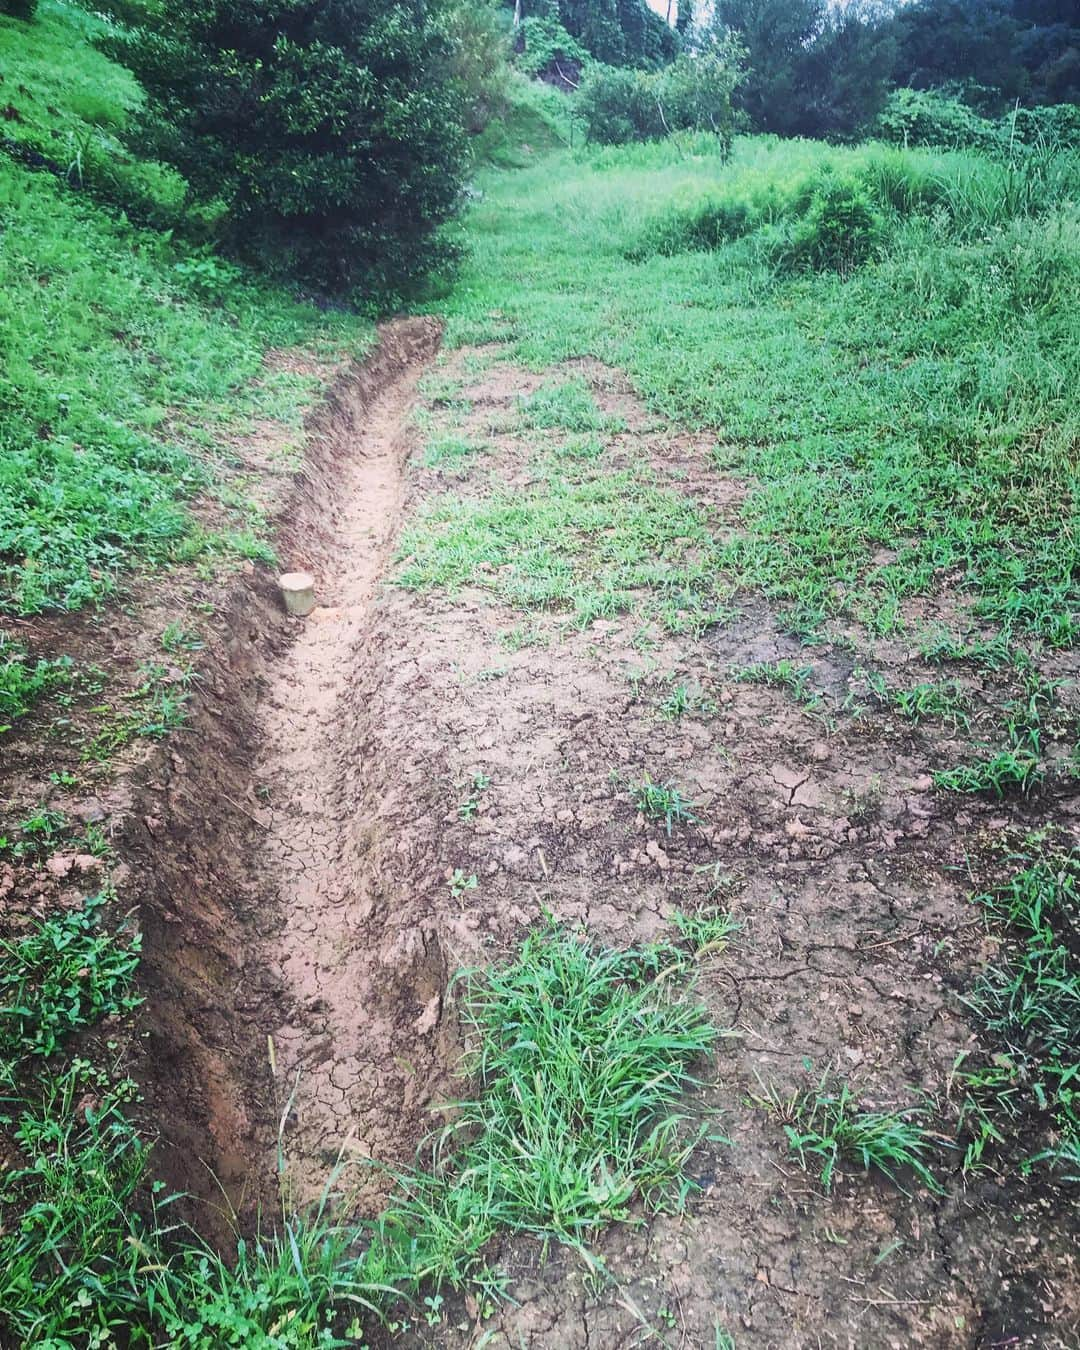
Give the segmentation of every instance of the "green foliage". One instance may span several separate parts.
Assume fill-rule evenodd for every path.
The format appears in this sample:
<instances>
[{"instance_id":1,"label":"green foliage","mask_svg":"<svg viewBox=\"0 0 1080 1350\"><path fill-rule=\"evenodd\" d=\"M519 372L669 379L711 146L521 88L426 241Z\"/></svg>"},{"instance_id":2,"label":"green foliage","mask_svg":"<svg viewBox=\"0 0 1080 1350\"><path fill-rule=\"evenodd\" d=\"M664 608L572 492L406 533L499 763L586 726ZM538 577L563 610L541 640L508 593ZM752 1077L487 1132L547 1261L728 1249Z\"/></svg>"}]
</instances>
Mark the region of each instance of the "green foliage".
<instances>
[{"instance_id":1,"label":"green foliage","mask_svg":"<svg viewBox=\"0 0 1080 1350\"><path fill-rule=\"evenodd\" d=\"M712 907L689 914L678 911L673 912L671 921L682 939L689 947L695 959L701 960L706 955L717 954L726 948L732 935L740 931L744 925L724 910Z\"/></svg>"},{"instance_id":2,"label":"green foliage","mask_svg":"<svg viewBox=\"0 0 1080 1350\"><path fill-rule=\"evenodd\" d=\"M702 1008L688 997L678 957L669 947L619 951L597 947L557 928L531 933L512 965L464 978L463 1012L474 1046L464 1069L475 1076L476 1089L434 1143L432 1171L402 1175L363 1266L368 1281L409 1291L428 1280L436 1288L472 1284L491 1294L500 1287L497 1277L483 1265L482 1249L499 1228L553 1237L582 1251L590 1237L608 1223L628 1220L639 1200L650 1208L682 1201L690 1185L681 1172L696 1136L676 1110L677 1095L691 1082L690 1069L714 1039Z\"/></svg>"},{"instance_id":3,"label":"green foliage","mask_svg":"<svg viewBox=\"0 0 1080 1350\"><path fill-rule=\"evenodd\" d=\"M798 702L814 709L821 703L821 696L812 686L811 679L813 672L812 667L796 665L792 660L785 658L772 662L752 663L748 665L733 667L730 672L731 678L739 682L759 684L772 688L785 690Z\"/></svg>"},{"instance_id":4,"label":"green foliage","mask_svg":"<svg viewBox=\"0 0 1080 1350\"><path fill-rule=\"evenodd\" d=\"M11 15L15 18L25 20L30 20L34 18L37 8L37 0L0 0L0 13Z\"/></svg>"},{"instance_id":5,"label":"green foliage","mask_svg":"<svg viewBox=\"0 0 1080 1350\"><path fill-rule=\"evenodd\" d=\"M920 1111L870 1111L857 1106L847 1082L834 1089L825 1078L816 1090L797 1093L786 1101L774 1091L766 1093L762 1104L783 1123L790 1147L805 1169L812 1164L818 1166L823 1189L830 1191L838 1168L843 1164L860 1166L865 1173L874 1168L895 1182L899 1173L910 1172L935 1195L943 1190L925 1160L935 1141L920 1122Z\"/></svg>"},{"instance_id":6,"label":"green foliage","mask_svg":"<svg viewBox=\"0 0 1080 1350\"><path fill-rule=\"evenodd\" d=\"M673 783L655 783L647 773L643 779L629 785L631 798L636 809L649 820L663 822L666 834L670 837L674 827L697 823L698 817L693 813L696 803L683 797L679 788Z\"/></svg>"},{"instance_id":7,"label":"green foliage","mask_svg":"<svg viewBox=\"0 0 1080 1350\"><path fill-rule=\"evenodd\" d=\"M619 424L601 413L586 382L579 377L565 381L546 383L530 395L519 399L519 416L523 426L532 429L559 429L579 433L603 430L619 430Z\"/></svg>"},{"instance_id":8,"label":"green foliage","mask_svg":"<svg viewBox=\"0 0 1080 1350\"><path fill-rule=\"evenodd\" d=\"M984 967L964 1000L983 1038L984 1055L965 1058L961 1078L971 1096L969 1115L983 1126L967 1161L977 1161L987 1140L1006 1143L1006 1131L1025 1121L1041 1124L1046 1137L1038 1153L1023 1160L1025 1170L1040 1162L1063 1169L1068 1180L1080 1181L1080 1003L1080 963L1074 942L1080 917L1080 858L1045 851L1012 859L1020 868L998 889L975 896L1001 945L998 955Z\"/></svg>"},{"instance_id":9,"label":"green foliage","mask_svg":"<svg viewBox=\"0 0 1080 1350\"><path fill-rule=\"evenodd\" d=\"M136 1194L146 1166L146 1150L122 1110L131 1085L104 1088L86 1075L86 1061L78 1061L59 1074L43 1077L37 1097L21 1103L5 1102L3 1119L20 1151L19 1163L0 1172L0 1328L12 1335L14 1344L68 1348L148 1344L139 1335L137 1309L154 1277L145 1266L154 1259L136 1209ZM127 1340L134 1321L136 1338Z\"/></svg>"},{"instance_id":10,"label":"green foliage","mask_svg":"<svg viewBox=\"0 0 1080 1350\"><path fill-rule=\"evenodd\" d=\"M561 78L557 66L563 66L571 78L590 60L589 52L572 37L553 14L525 16L515 35L519 50L515 58L517 66L528 75L535 76L549 73L557 84Z\"/></svg>"},{"instance_id":11,"label":"green foliage","mask_svg":"<svg viewBox=\"0 0 1080 1350\"><path fill-rule=\"evenodd\" d=\"M523 609L568 611L576 624L586 627L595 620L637 608L654 613L671 632L714 622L718 604L717 577L709 559L711 542L704 517L684 495L660 488L647 468L611 474L587 466L580 478L559 471L529 491L498 489L482 500L446 495L438 499L401 535L396 584L409 589L484 587L505 603Z\"/></svg>"},{"instance_id":12,"label":"green foliage","mask_svg":"<svg viewBox=\"0 0 1080 1350\"><path fill-rule=\"evenodd\" d=\"M1011 164L979 155L867 146L852 150L758 138L738 141L726 162L703 138L587 149L505 179L490 178L473 214L474 256L449 304L451 342L501 339L507 356L538 368L584 353L625 371L656 415L692 426L723 427L728 469L751 480L736 532L719 531L705 544L712 608L735 584L767 597L800 632L816 632L833 614L861 623L895 622L912 598L933 592L944 575L970 599L972 634L949 637L948 648L980 663L1015 659L1037 637L1056 647L1075 643L1080 602L1075 537L1062 506L1074 496L1073 446L1080 431L1080 334L1074 297L1080 286L1080 158L1061 150ZM841 276L786 263L789 237L814 193L829 177L859 185L883 223L884 236L870 263ZM752 228L706 252L641 249L653 224L702 192L762 218ZM464 530L464 514L439 549L449 564L451 533L472 578L504 598L512 593L502 563L522 574L522 556L503 544L500 525L487 549ZM528 494L537 521L551 518L547 490Z\"/></svg>"},{"instance_id":13,"label":"green foliage","mask_svg":"<svg viewBox=\"0 0 1080 1350\"><path fill-rule=\"evenodd\" d=\"M162 0L133 27L110 34L105 47L134 70L151 100L131 136L178 169L206 202L224 202L223 234L235 252L263 266L277 266L310 285L370 305L375 297L389 304L450 256L450 245L438 232L455 208L463 170L462 87L453 77L446 4L378 3L374 0L333 0L316 8L248 0L239 6L220 0Z\"/></svg>"},{"instance_id":14,"label":"green foliage","mask_svg":"<svg viewBox=\"0 0 1080 1350\"><path fill-rule=\"evenodd\" d=\"M856 5L834 6L823 0L717 0L713 23L729 28L747 49L749 69L745 80L736 92L736 105L754 129L789 136L854 137L868 125L884 101L895 54L894 40L888 25L878 22L876 14Z\"/></svg>"},{"instance_id":15,"label":"green foliage","mask_svg":"<svg viewBox=\"0 0 1080 1350\"><path fill-rule=\"evenodd\" d=\"M650 67L659 65L673 58L677 51L677 39L663 19L653 11L644 0L525 0L523 7L523 27L531 22L543 24L549 33L557 33L560 28L588 55L603 63L619 66ZM530 33L525 35L525 51L529 49ZM545 65L531 65L537 71L545 69ZM576 60L576 54L568 51L566 55ZM512 9L515 0L505 0Z\"/></svg>"},{"instance_id":16,"label":"green foliage","mask_svg":"<svg viewBox=\"0 0 1080 1350\"><path fill-rule=\"evenodd\" d=\"M594 64L584 73L576 102L576 113L585 125L588 139L598 144L611 145L662 138L680 131L707 131L717 136L722 153L730 150L734 125L731 96L739 78L738 50L727 40L698 51L682 53L669 65L656 73Z\"/></svg>"},{"instance_id":17,"label":"green foliage","mask_svg":"<svg viewBox=\"0 0 1080 1350\"><path fill-rule=\"evenodd\" d=\"M4 958L0 976L0 1055L7 1060L52 1054L61 1040L76 1029L90 1025L105 1014L129 1011L142 1000L130 993L130 984L139 959L140 937L122 927L112 933L101 928L100 911L107 897L99 895L88 898L82 907L36 921L32 931L19 940L0 942Z\"/></svg>"},{"instance_id":18,"label":"green foliage","mask_svg":"<svg viewBox=\"0 0 1080 1350\"><path fill-rule=\"evenodd\" d=\"M31 660L23 647L0 632L0 733L8 729L14 720L26 714L37 700L52 690L68 683L71 677L72 662L70 657Z\"/></svg>"},{"instance_id":19,"label":"green foliage","mask_svg":"<svg viewBox=\"0 0 1080 1350\"><path fill-rule=\"evenodd\" d=\"M498 7L497 0L453 0L448 9L446 20L450 75L462 101L465 130L474 136L483 131L493 119L504 117L508 111L510 70L509 63L510 48L504 18L505 12Z\"/></svg>"},{"instance_id":20,"label":"green foliage","mask_svg":"<svg viewBox=\"0 0 1080 1350\"><path fill-rule=\"evenodd\" d=\"M829 269L845 275L872 257L881 244L885 233L883 218L875 209L865 188L857 182L831 178L815 189L803 214L791 234L788 248L790 259L796 266L804 265L819 269Z\"/></svg>"},{"instance_id":21,"label":"green foliage","mask_svg":"<svg viewBox=\"0 0 1080 1350\"><path fill-rule=\"evenodd\" d=\"M133 563L164 563L194 542L185 502L194 492L223 488L228 469L222 426L241 415L294 416L309 396L312 382L294 375L269 375L261 360L266 347L362 339L361 326L328 317L203 252L178 246L169 237L108 214L53 174L34 172L6 158L0 161L0 281L7 299L0 333L0 608L22 613L81 606L110 593ZM90 115L115 128L139 102L131 76L86 45L82 12L54 5L27 31L0 24L0 52L8 91L23 119L6 125L62 152L69 130L85 133ZM218 552L231 552L223 536Z\"/></svg>"}]
</instances>

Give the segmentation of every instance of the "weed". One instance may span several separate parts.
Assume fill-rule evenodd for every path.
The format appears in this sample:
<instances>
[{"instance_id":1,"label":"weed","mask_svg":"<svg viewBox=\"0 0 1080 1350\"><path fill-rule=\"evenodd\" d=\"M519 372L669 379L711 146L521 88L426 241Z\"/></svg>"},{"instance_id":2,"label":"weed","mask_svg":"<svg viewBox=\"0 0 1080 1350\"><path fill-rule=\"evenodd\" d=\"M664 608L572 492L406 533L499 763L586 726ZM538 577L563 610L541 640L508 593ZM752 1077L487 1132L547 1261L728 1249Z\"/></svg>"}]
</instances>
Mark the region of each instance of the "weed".
<instances>
[{"instance_id":1,"label":"weed","mask_svg":"<svg viewBox=\"0 0 1080 1350\"><path fill-rule=\"evenodd\" d=\"M867 1111L856 1106L849 1086L845 1083L830 1091L827 1077L816 1090L797 1093L785 1100L769 1089L760 1100L783 1125L791 1149L805 1169L813 1159L820 1167L820 1180L825 1190L830 1191L837 1169L843 1163L859 1164L866 1173L873 1167L895 1182L898 1172L910 1171L935 1195L943 1190L924 1160L934 1141L919 1121L918 1110L898 1112Z\"/></svg>"},{"instance_id":2,"label":"weed","mask_svg":"<svg viewBox=\"0 0 1080 1350\"><path fill-rule=\"evenodd\" d=\"M729 913L719 908L706 908L690 914L675 910L671 920L682 938L687 943L696 959L723 951L728 946L731 936L744 926Z\"/></svg>"},{"instance_id":3,"label":"weed","mask_svg":"<svg viewBox=\"0 0 1080 1350\"><path fill-rule=\"evenodd\" d=\"M203 650L204 644L198 633L186 629L178 622L174 621L167 625L161 635L161 646L167 652L172 653L180 651L195 652Z\"/></svg>"},{"instance_id":4,"label":"weed","mask_svg":"<svg viewBox=\"0 0 1080 1350\"><path fill-rule=\"evenodd\" d=\"M454 868L448 883L451 895L454 899L460 899L468 892L476 890L478 886L478 877L474 874L466 874L461 868Z\"/></svg>"},{"instance_id":5,"label":"weed","mask_svg":"<svg viewBox=\"0 0 1080 1350\"><path fill-rule=\"evenodd\" d=\"M485 446L473 442L462 436L446 435L429 439L425 445L420 462L424 468L454 467L476 454L484 451Z\"/></svg>"},{"instance_id":6,"label":"weed","mask_svg":"<svg viewBox=\"0 0 1080 1350\"><path fill-rule=\"evenodd\" d=\"M587 383L579 376L563 382L544 384L532 394L518 400L519 418L522 426L532 429L559 429L579 433L620 430L623 423L601 413Z\"/></svg>"},{"instance_id":7,"label":"weed","mask_svg":"<svg viewBox=\"0 0 1080 1350\"><path fill-rule=\"evenodd\" d=\"M429 1279L435 1289L472 1283L497 1293L502 1284L483 1263L482 1250L497 1228L554 1237L581 1252L591 1270L599 1264L584 1248L591 1235L608 1223L628 1220L638 1200L650 1208L682 1203L689 1188L681 1170L696 1137L674 1105L681 1088L691 1082L690 1067L713 1041L702 1007L686 997L676 963L661 949L618 951L599 948L568 932L548 927L530 934L513 964L489 972L464 974L462 1006L474 1047L464 1068L476 1077L476 1087L434 1143L434 1171L401 1175L399 1191L378 1223L364 1272L372 1283L411 1287Z\"/></svg>"},{"instance_id":8,"label":"weed","mask_svg":"<svg viewBox=\"0 0 1080 1350\"><path fill-rule=\"evenodd\" d=\"M482 772L476 772L472 778L472 790L466 798L459 804L458 811L459 818L463 820L470 820L478 814L483 793L490 787L492 779Z\"/></svg>"},{"instance_id":9,"label":"weed","mask_svg":"<svg viewBox=\"0 0 1080 1350\"><path fill-rule=\"evenodd\" d=\"M989 793L1000 799L1005 796L1007 791L1014 790L1026 795L1043 781L1044 774L1040 764L1037 733L1032 732L1026 741L1017 736L1010 745L987 758L933 773L933 781L938 788L970 794Z\"/></svg>"},{"instance_id":10,"label":"weed","mask_svg":"<svg viewBox=\"0 0 1080 1350\"><path fill-rule=\"evenodd\" d=\"M884 789L880 776L875 775L862 787L848 787L844 789L843 796L844 812L853 823L858 824L874 819L879 815L884 799Z\"/></svg>"},{"instance_id":11,"label":"weed","mask_svg":"<svg viewBox=\"0 0 1080 1350\"><path fill-rule=\"evenodd\" d=\"M139 957L140 937L122 926L112 933L102 928L100 912L108 897L101 894L88 898L81 907L38 920L29 934L14 942L0 942L5 959L0 974L0 1054L12 1058L51 1055L60 1041L74 1030L90 1025L105 1014L130 1011L142 1001L129 990Z\"/></svg>"},{"instance_id":12,"label":"weed","mask_svg":"<svg viewBox=\"0 0 1080 1350\"><path fill-rule=\"evenodd\" d=\"M632 800L637 810L649 820L663 821L666 834L670 837L674 826L690 825L698 822L698 817L693 813L696 803L683 797L678 787L671 783L656 783L646 774L641 780L629 785Z\"/></svg>"},{"instance_id":13,"label":"weed","mask_svg":"<svg viewBox=\"0 0 1080 1350\"><path fill-rule=\"evenodd\" d=\"M530 646L545 646L547 642L547 635L536 625L519 624L498 634L499 645L506 651L511 653L516 652Z\"/></svg>"},{"instance_id":14,"label":"weed","mask_svg":"<svg viewBox=\"0 0 1080 1350\"><path fill-rule=\"evenodd\" d=\"M0 734L9 729L12 722L25 715L40 698L70 682L73 662L69 656L51 660L40 658L32 662L23 647L0 632Z\"/></svg>"},{"instance_id":15,"label":"weed","mask_svg":"<svg viewBox=\"0 0 1080 1350\"><path fill-rule=\"evenodd\" d=\"M15 858L41 859L52 853L68 828L68 822L64 814L42 804L18 826L19 838L11 843L5 839L0 842L0 853L7 851Z\"/></svg>"},{"instance_id":16,"label":"weed","mask_svg":"<svg viewBox=\"0 0 1080 1350\"><path fill-rule=\"evenodd\" d=\"M798 702L812 710L820 707L821 697L809 683L813 672L811 667L797 665L789 659L782 659L771 663L758 663L732 667L729 672L731 678L739 682L761 684L768 687L786 690Z\"/></svg>"},{"instance_id":17,"label":"weed","mask_svg":"<svg viewBox=\"0 0 1080 1350\"><path fill-rule=\"evenodd\" d=\"M999 956L985 967L964 999L988 1050L984 1062L958 1065L956 1073L968 1093L961 1123L972 1135L964 1165L976 1166L988 1144L1005 1144L1003 1122L1029 1117L1049 1122L1050 1140L1040 1152L1024 1161L1025 1169L1040 1161L1073 1169L1080 1140L1080 1064L1076 1048L1080 1041L1080 968L1074 943L1080 915L1080 861L1076 855L1049 852L1013 859L1021 865L1000 888L975 896L1002 944Z\"/></svg>"}]
</instances>

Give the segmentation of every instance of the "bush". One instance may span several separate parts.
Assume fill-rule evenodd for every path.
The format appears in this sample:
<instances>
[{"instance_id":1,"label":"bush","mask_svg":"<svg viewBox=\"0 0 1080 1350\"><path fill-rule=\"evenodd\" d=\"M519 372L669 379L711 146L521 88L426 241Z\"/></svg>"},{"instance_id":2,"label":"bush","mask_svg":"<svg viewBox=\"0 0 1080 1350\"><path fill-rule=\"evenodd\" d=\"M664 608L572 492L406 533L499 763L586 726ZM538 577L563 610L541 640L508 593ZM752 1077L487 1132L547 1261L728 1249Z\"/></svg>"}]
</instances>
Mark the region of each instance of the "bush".
<instances>
[{"instance_id":1,"label":"bush","mask_svg":"<svg viewBox=\"0 0 1080 1350\"><path fill-rule=\"evenodd\" d=\"M516 31L516 64L527 74L540 77L559 75L559 66L579 72L590 60L589 53L572 37L554 16L534 16L523 20Z\"/></svg>"},{"instance_id":2,"label":"bush","mask_svg":"<svg viewBox=\"0 0 1080 1350\"><path fill-rule=\"evenodd\" d=\"M877 130L882 139L901 145L989 149L1001 143L1001 130L998 124L980 116L960 100L935 91L905 89L893 90L878 118Z\"/></svg>"},{"instance_id":3,"label":"bush","mask_svg":"<svg viewBox=\"0 0 1080 1350\"><path fill-rule=\"evenodd\" d=\"M438 231L456 207L463 169L462 92L453 72L446 0L421 5L418 0L329 0L317 7L278 0L161 0L134 29L121 30L106 40L107 50L134 69L151 100L134 133L143 151L175 166L205 201L224 201L224 238L240 256L288 272L316 289L393 302L448 256Z\"/></svg>"},{"instance_id":4,"label":"bush","mask_svg":"<svg viewBox=\"0 0 1080 1350\"><path fill-rule=\"evenodd\" d=\"M601 144L617 144L661 138L677 131L708 131L720 136L725 153L730 150L733 134L732 92L738 80L737 54L732 44L724 43L705 51L681 54L667 69L652 73L597 65L588 70L582 82L576 110L586 125L588 139Z\"/></svg>"},{"instance_id":5,"label":"bush","mask_svg":"<svg viewBox=\"0 0 1080 1350\"><path fill-rule=\"evenodd\" d=\"M883 242L885 233L883 218L875 208L864 184L857 179L837 178L826 181L814 189L805 210L791 232L787 255L790 262L797 266L808 266L818 270L834 270L846 275L870 258Z\"/></svg>"},{"instance_id":6,"label":"bush","mask_svg":"<svg viewBox=\"0 0 1080 1350\"><path fill-rule=\"evenodd\" d=\"M481 132L494 117L502 117L508 110L509 42L502 20L503 14L490 0L473 3L456 0L449 12L447 25L451 52L451 71L463 101L466 128L472 135Z\"/></svg>"}]
</instances>

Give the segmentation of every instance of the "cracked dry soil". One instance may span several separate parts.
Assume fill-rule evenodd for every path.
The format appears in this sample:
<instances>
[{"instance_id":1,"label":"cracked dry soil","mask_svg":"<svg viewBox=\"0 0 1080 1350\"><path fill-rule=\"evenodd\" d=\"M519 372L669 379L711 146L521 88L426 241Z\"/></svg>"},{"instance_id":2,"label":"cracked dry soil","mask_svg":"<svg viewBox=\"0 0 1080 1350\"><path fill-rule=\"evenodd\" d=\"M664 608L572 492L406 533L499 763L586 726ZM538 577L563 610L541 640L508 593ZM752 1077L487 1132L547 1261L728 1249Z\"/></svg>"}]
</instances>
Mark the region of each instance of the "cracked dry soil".
<instances>
[{"instance_id":1,"label":"cracked dry soil","mask_svg":"<svg viewBox=\"0 0 1080 1350\"><path fill-rule=\"evenodd\" d=\"M842 1177L828 1197L788 1152L782 1131L751 1100L765 1082L789 1092L831 1066L849 1079L862 1103L907 1106L927 1093L948 1116L950 1069L972 1035L956 997L986 948L964 861L982 836L1037 820L1075 821L1079 802L1061 786L1050 800L1009 810L932 793L927 770L963 746L939 726L911 729L882 716L824 718L780 690L731 680L731 666L797 655L837 707L857 665L842 643L803 651L758 601L701 637L649 628L651 668L701 692L699 704L676 720L657 714L664 685L627 677L643 668L640 615L624 615L575 629L557 612L523 615L495 602L483 578L456 594L395 588L393 552L401 527L447 490L470 499L533 481L538 436L520 430L514 410L543 378L472 351L444 357L439 373L464 385L460 399L430 399L422 435L411 415L433 339L399 327L383 337L413 346L355 421L355 436L307 498L291 543L317 576L318 609L278 644L255 715L257 750L247 802L259 888L277 917L258 941L275 992L243 1054L258 1056L259 1036L273 1037L277 1074L248 1114L262 1112L265 1159L275 1116L289 1102L282 1146L295 1193L313 1197L338 1155L406 1163L450 1085L459 1039L446 983L455 968L507 956L545 909L615 945L646 942L666 932L671 912L707 905L718 881L743 930L729 949L704 965L699 987L723 1036L693 1107L719 1114L717 1136L691 1160L699 1188L682 1216L656 1216L606 1234L598 1248L616 1283L601 1289L573 1256L509 1238L494 1259L508 1272L513 1299L481 1326L471 1303L453 1304L442 1326L396 1334L393 1344L607 1349L649 1343L712 1349L724 1329L740 1347L1075 1346L1078 1288L1073 1221L1061 1193L993 1175L963 1182L956 1158L942 1150L943 1197L859 1175ZM692 496L717 532L735 530L746 484L710 468L711 439L683 434L648 415L619 376L591 362L575 362L604 411L619 415L624 429L603 434L605 465L649 462L663 485ZM678 782L699 805L700 823L672 834L636 815L624 783L643 774ZM424 439L450 429L487 447L444 468L424 467ZM916 679L919 659L894 641L870 653L886 670ZM355 1174L367 1212L377 1209L385 1183L362 1165ZM491 780L468 819L458 811L475 773ZM478 881L457 894L447 882L456 869ZM532 636L522 647L504 636L525 621Z\"/></svg>"}]
</instances>

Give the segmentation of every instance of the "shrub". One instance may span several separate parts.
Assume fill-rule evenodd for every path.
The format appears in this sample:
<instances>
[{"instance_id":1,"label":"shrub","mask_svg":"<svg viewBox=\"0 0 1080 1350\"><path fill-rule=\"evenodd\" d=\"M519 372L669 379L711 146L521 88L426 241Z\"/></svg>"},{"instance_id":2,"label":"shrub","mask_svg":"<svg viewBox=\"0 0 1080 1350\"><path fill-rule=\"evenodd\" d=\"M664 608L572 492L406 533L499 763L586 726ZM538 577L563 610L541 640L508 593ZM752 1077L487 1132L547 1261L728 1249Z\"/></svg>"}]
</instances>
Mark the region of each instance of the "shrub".
<instances>
[{"instance_id":1,"label":"shrub","mask_svg":"<svg viewBox=\"0 0 1080 1350\"><path fill-rule=\"evenodd\" d=\"M462 95L452 69L446 0L423 5L409 0L329 0L318 7L270 0L164 0L133 29L119 30L105 41L109 51L134 69L151 100L134 133L146 151L177 167L206 201L225 201L224 236L236 252L264 265L270 264L321 290L395 300L448 255L438 230L455 209L463 170Z\"/></svg>"},{"instance_id":2,"label":"shrub","mask_svg":"<svg viewBox=\"0 0 1080 1350\"><path fill-rule=\"evenodd\" d=\"M488 0L477 3L456 0L449 11L447 27L451 50L451 72L462 97L466 128L472 135L481 132L494 117L502 117L508 109L509 46L500 11Z\"/></svg>"},{"instance_id":3,"label":"shrub","mask_svg":"<svg viewBox=\"0 0 1080 1350\"><path fill-rule=\"evenodd\" d=\"M731 96L738 79L737 51L732 43L723 42L701 51L682 54L664 70L653 73L594 65L583 78L577 106L590 140L603 144L617 144L661 138L677 131L707 131L720 136L724 153L730 150L734 127Z\"/></svg>"},{"instance_id":4,"label":"shrub","mask_svg":"<svg viewBox=\"0 0 1080 1350\"><path fill-rule=\"evenodd\" d=\"M854 179L836 178L815 188L805 211L791 232L787 255L792 263L820 270L835 270L845 275L870 258L884 240L884 223L862 183Z\"/></svg>"},{"instance_id":5,"label":"shrub","mask_svg":"<svg viewBox=\"0 0 1080 1350\"><path fill-rule=\"evenodd\" d=\"M565 74L560 75L560 69L579 72L590 60L589 53L572 37L554 16L533 16L523 20L516 31L516 63L525 73L535 76L552 76L566 82Z\"/></svg>"},{"instance_id":6,"label":"shrub","mask_svg":"<svg viewBox=\"0 0 1080 1350\"><path fill-rule=\"evenodd\" d=\"M903 88L892 91L878 119L877 130L881 138L897 144L989 149L1000 143L1001 131L997 124L980 116L960 100L935 91L926 91Z\"/></svg>"}]
</instances>

